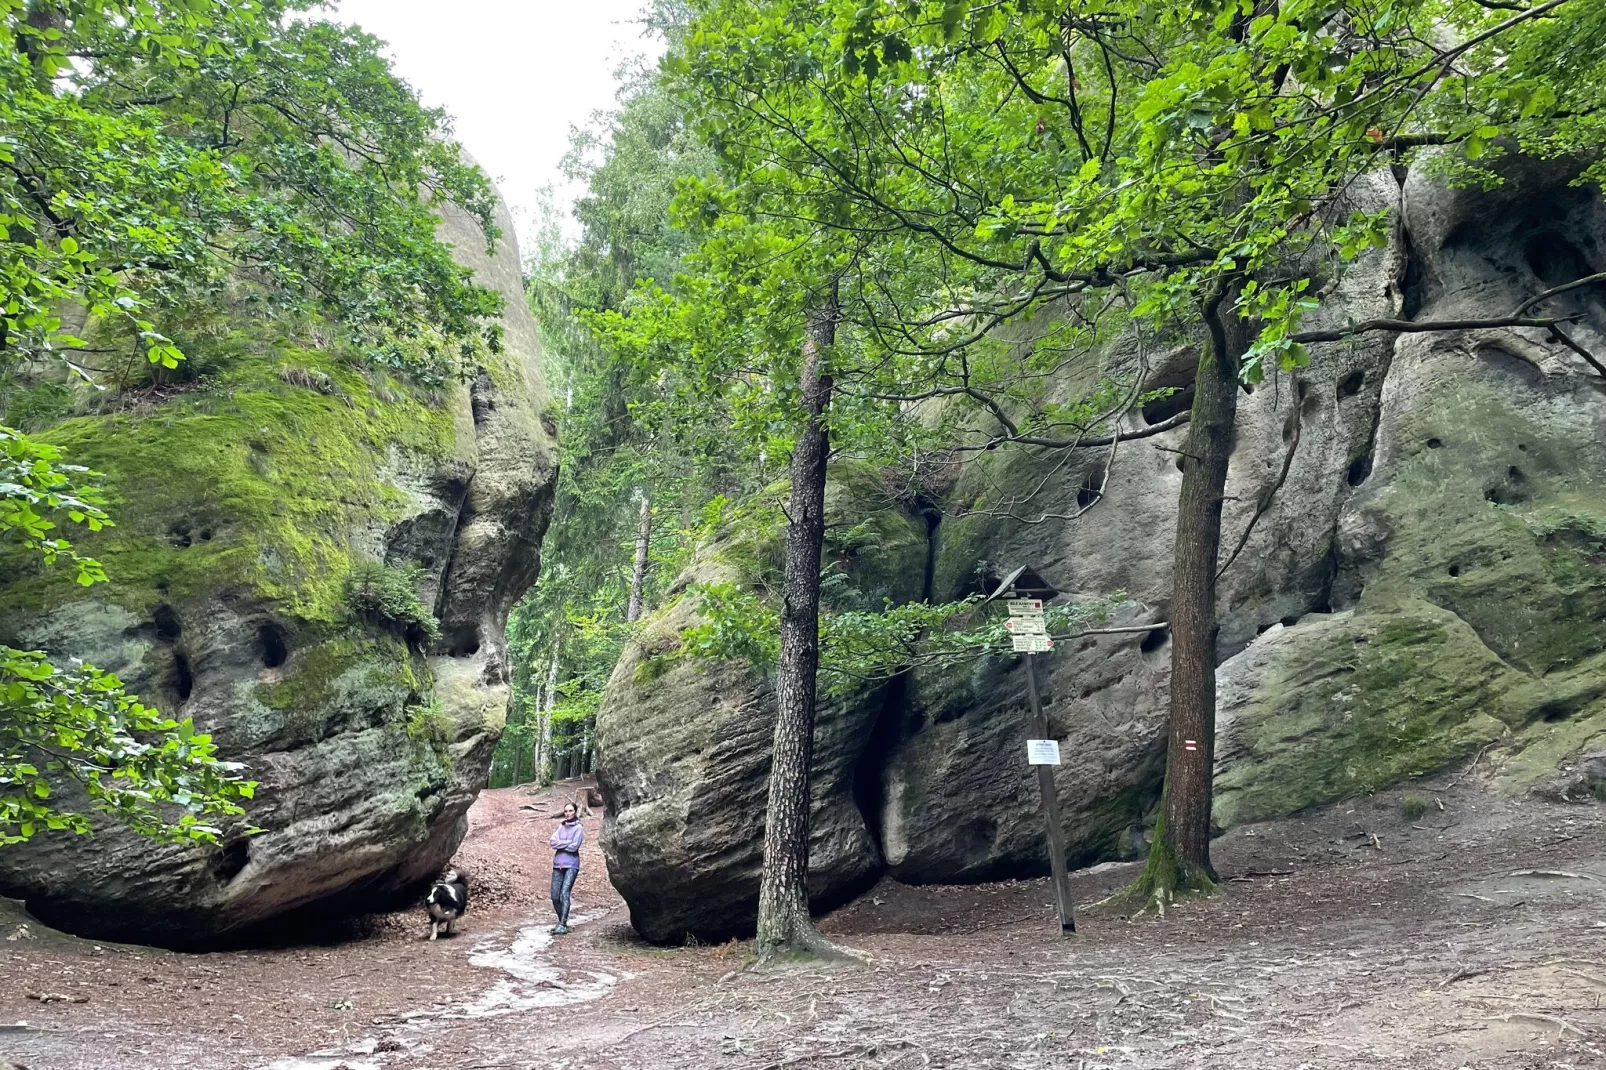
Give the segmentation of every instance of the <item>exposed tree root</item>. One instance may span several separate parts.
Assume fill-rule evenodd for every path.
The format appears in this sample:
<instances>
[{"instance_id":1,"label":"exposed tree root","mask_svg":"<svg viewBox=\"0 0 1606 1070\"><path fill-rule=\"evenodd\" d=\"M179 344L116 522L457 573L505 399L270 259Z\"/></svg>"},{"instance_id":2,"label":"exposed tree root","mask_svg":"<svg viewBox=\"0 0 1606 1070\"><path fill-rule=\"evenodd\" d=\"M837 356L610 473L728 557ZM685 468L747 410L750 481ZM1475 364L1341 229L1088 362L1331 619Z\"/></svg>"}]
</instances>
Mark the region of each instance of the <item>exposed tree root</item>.
<instances>
[{"instance_id":1,"label":"exposed tree root","mask_svg":"<svg viewBox=\"0 0 1606 1070\"><path fill-rule=\"evenodd\" d=\"M1212 894L1218 886L1215 873L1186 865L1178 856L1166 836L1163 798L1161 810L1145 869L1128 888L1110 897L1108 901L1135 911L1132 917L1138 917L1152 910L1162 918L1167 906L1182 898Z\"/></svg>"}]
</instances>

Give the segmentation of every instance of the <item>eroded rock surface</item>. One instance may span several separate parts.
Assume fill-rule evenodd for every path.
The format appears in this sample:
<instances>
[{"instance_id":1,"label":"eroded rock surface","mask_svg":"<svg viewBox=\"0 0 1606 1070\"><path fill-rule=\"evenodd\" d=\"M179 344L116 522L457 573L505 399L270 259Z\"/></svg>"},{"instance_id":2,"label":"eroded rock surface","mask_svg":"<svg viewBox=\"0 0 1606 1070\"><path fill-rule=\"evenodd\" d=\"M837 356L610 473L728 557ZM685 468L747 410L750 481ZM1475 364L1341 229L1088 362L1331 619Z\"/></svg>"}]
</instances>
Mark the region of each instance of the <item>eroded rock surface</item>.
<instances>
[{"instance_id":1,"label":"eroded rock surface","mask_svg":"<svg viewBox=\"0 0 1606 1070\"><path fill-rule=\"evenodd\" d=\"M677 583L673 599L627 650L614 670L597 723L598 780L606 805L602 841L611 879L630 905L633 925L649 939L671 943L691 934L710 941L752 932L756 911L774 709L772 682L741 660L710 662L683 654L681 632L698 621L696 584L777 583L781 555L779 497L767 495L743 508ZM883 684L822 700L815 731L810 882L812 901L820 909L838 904L872 884L882 869L877 830L870 826L857 796L874 787L875 768L864 768L885 710L895 706L896 690ZM827 496L827 554L837 580L827 588L838 604L856 608L917 599L923 594L928 554L928 521L896 501L868 470L855 466L837 468Z\"/></svg>"},{"instance_id":2,"label":"eroded rock surface","mask_svg":"<svg viewBox=\"0 0 1606 1070\"><path fill-rule=\"evenodd\" d=\"M1266 819L1385 786L1486 750L1509 791L1560 783L1577 798L1594 792L1589 756L1606 748L1606 440L1606 377L1543 329L1372 335L1312 347L1308 366L1269 378L1241 399L1223 526L1218 824ZM940 601L977 589L980 579L1028 563L1075 600L1124 592L1130 602L1111 624L1156 624L1153 630L1065 643L1039 662L1047 715L1066 761L1056 773L1072 854L1083 861L1138 854L1159 793L1169 660L1167 621L1178 467L1185 427L1075 457L1001 451L968 461L939 505L929 594ZM857 803L880 853L860 857L906 881L962 881L1046 872L1034 783L1024 762L1025 682L1012 660L985 659L962 671L916 671L890 699L861 754ZM1392 212L1393 238L1351 265L1308 322L1317 328L1382 316L1432 320L1508 315L1530 295L1606 268L1606 202L1558 168L1515 164L1502 189L1450 191L1422 172L1376 174L1354 189L1353 207ZM1129 419L1134 432L1185 409L1197 350L1187 342L1124 340L1066 373L1065 395L1109 372L1180 391ZM621 823L650 796L658 770L701 760L703 714L714 692L689 675L659 716L686 722L677 739L635 759L639 786L629 798L609 796L610 820ZM736 856L755 859L761 812L722 843L702 841L694 858L671 846L685 823L660 826L671 842L620 887L633 907L655 880L683 882ZM1568 334L1596 356L1606 355L1606 286L1574 289L1536 311L1577 317ZM622 717L601 741L601 759L644 738ZM606 710L623 694L616 674ZM760 784L745 793L761 810Z\"/></svg>"},{"instance_id":3,"label":"eroded rock surface","mask_svg":"<svg viewBox=\"0 0 1606 1070\"><path fill-rule=\"evenodd\" d=\"M0 888L55 925L89 934L174 945L232 939L299 907L340 897L369 906L432 876L455 850L504 723L509 678L503 632L507 613L535 577L556 474L554 429L543 424L546 403L534 323L524 300L511 218L501 206L495 256L470 218L452 211L441 230L463 261L505 296L505 348L487 356L475 380L426 391L340 359L316 330L285 338L274 327L228 320L186 342L191 360L211 369L212 383L117 415L78 417L43 432L75 461L104 471L117 527L81 543L102 561L112 582L81 591L60 574L29 569L0 587L0 641L84 659L116 672L147 702L194 720L261 783L248 817L261 834L234 827L216 850L158 847L107 824L89 838L52 834L0 851ZM444 638L427 649L401 624L354 615L345 598L347 576L363 562L422 570L420 593L441 622Z\"/></svg>"}]
</instances>

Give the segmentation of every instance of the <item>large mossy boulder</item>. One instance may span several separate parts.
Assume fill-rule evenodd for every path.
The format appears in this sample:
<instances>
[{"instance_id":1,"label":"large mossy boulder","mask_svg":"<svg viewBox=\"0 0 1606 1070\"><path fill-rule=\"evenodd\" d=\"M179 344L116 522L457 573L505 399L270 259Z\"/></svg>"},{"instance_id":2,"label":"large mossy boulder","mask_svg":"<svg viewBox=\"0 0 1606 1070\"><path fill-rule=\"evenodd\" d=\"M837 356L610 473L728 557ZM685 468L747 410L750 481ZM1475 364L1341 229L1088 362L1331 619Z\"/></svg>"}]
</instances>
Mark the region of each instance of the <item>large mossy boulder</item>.
<instances>
[{"instance_id":1,"label":"large mossy boulder","mask_svg":"<svg viewBox=\"0 0 1606 1070\"><path fill-rule=\"evenodd\" d=\"M1243 393L1223 514L1217 824L1275 818L1396 783L1485 751L1502 787L1592 798L1606 726L1606 377L1543 329L1365 336L1311 347L1309 364ZM1140 854L1160 790L1170 657L1168 629L1175 510L1186 427L1073 454L999 450L967 458L939 503L929 590L936 601L971 593L1015 566L1028 563L1074 600L1126 596L1113 624L1155 627L1125 635L1089 636L1037 660L1046 713L1065 760L1055 775L1075 861ZM887 872L908 882L962 881L1046 873L1034 779L1024 761L1025 686L1013 659L984 659L960 669L918 669L885 697L878 723L857 754L860 811ZM1606 268L1606 201L1563 169L1516 162L1495 190L1449 190L1421 172L1375 174L1353 188L1350 207L1392 214L1392 239L1351 264L1306 324L1315 328L1374 318L1449 320L1505 315L1535 293ZM1187 408L1198 346L1188 337L1141 345L1131 336L1062 367L1043 400L1066 401L1107 376L1177 391L1127 418L1122 435L1139 434ZM1606 286L1577 288L1543 306L1545 314L1573 317L1568 333L1597 357L1606 357ZM672 701L687 741L697 738L711 695L689 665ZM755 859L756 823L700 847L695 867L716 870L725 858ZM682 879L687 860L665 853L632 874L639 887ZM642 754L635 773L646 782L660 769ZM682 747L675 762L703 761ZM1014 341L1031 346L1032 324Z\"/></svg>"},{"instance_id":2,"label":"large mossy boulder","mask_svg":"<svg viewBox=\"0 0 1606 1070\"><path fill-rule=\"evenodd\" d=\"M780 589L784 487L774 487L736 512L675 584L669 604L649 619L614 669L597 720L597 776L606 807L601 841L612 882L627 901L635 928L652 941L715 940L751 933L755 924L775 702L772 677L742 660L709 661L685 655L682 632L700 621L698 585L736 584L772 598ZM812 814L809 880L812 904L822 909L841 903L874 882L882 869L876 831L865 818L866 791L875 791L876 770L862 762L897 691L884 685L824 698L817 714L812 772ZM826 591L837 607L855 609L917 599L924 593L928 556L928 520L894 496L867 465L834 465L827 490Z\"/></svg>"},{"instance_id":3,"label":"large mossy boulder","mask_svg":"<svg viewBox=\"0 0 1606 1070\"><path fill-rule=\"evenodd\" d=\"M511 218L499 208L500 242L493 256L472 220L451 211L440 231L464 263L505 296L503 349L484 356L472 381L421 389L339 353L315 324L287 326L238 307L203 316L186 339L189 359L204 377L126 395L117 411L69 418L38 433L102 474L116 526L79 543L104 564L110 583L78 589L67 571L8 562L0 582L0 642L86 660L117 673L144 701L193 720L260 784L247 819L215 849L159 847L103 822L90 837L49 833L0 851L0 889L55 925L91 935L169 944L199 944L237 937L294 909L340 897L367 907L415 887L448 860L465 832L467 808L482 785L504 721L509 679L503 633L507 612L535 578L556 475L554 429L547 424L536 331L524 300ZM396 587L440 621L438 642L405 614L393 620L350 595L354 575Z\"/></svg>"}]
</instances>

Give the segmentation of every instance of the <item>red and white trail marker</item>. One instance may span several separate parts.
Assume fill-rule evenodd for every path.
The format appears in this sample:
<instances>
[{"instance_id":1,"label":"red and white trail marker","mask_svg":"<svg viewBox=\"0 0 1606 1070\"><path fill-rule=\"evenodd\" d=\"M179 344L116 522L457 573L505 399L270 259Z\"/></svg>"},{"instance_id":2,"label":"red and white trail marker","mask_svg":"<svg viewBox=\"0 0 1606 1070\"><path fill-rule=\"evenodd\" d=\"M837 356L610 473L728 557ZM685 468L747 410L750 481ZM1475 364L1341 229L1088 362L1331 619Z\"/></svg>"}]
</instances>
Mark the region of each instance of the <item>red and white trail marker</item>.
<instances>
[{"instance_id":1,"label":"red and white trail marker","mask_svg":"<svg viewBox=\"0 0 1606 1070\"><path fill-rule=\"evenodd\" d=\"M1190 739L1185 739L1183 742L1184 749L1187 751L1193 752L1198 750L1198 744L1196 740Z\"/></svg>"}]
</instances>

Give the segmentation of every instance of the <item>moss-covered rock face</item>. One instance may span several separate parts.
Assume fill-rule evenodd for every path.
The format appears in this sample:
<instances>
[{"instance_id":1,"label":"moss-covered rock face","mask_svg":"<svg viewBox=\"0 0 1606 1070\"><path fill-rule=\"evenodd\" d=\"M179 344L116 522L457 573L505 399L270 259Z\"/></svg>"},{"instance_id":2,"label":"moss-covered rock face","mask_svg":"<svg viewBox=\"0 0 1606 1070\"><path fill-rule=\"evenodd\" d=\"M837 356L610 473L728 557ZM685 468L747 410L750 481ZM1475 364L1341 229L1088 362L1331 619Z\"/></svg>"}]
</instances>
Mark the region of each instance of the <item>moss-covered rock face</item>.
<instances>
[{"instance_id":1,"label":"moss-covered rock face","mask_svg":"<svg viewBox=\"0 0 1606 1070\"><path fill-rule=\"evenodd\" d=\"M1346 610L1268 631L1222 669L1216 819L1222 825L1269 818L1389 785L1487 750L1499 784L1513 792L1556 785L1559 770L1606 742L1606 450L1598 432L1606 413L1599 375L1567 350L1532 331L1403 335L1394 346L1378 408L1376 437L1354 495L1334 526L1331 607ZM1597 256L1606 236L1606 209L1599 198L1537 175L1524 175L1527 189L1450 193L1415 175L1405 185L1404 215L1420 260L1416 272L1421 319L1479 317L1564 280L1547 275L1556 255ZM1606 332L1606 315L1595 297L1553 301L1555 314L1578 313L1580 330L1597 345Z\"/></svg>"},{"instance_id":2,"label":"moss-covered rock face","mask_svg":"<svg viewBox=\"0 0 1606 1070\"><path fill-rule=\"evenodd\" d=\"M690 935L710 941L751 932L755 924L774 707L772 680L741 661L708 662L681 654L682 632L699 621L691 584L740 583L767 594L780 588L783 485L742 506L676 584L680 596L646 621L614 670L597 721L598 779L606 804L602 841L611 880L630 906L633 925L649 939L675 943ZM862 761L891 693L882 686L848 698L822 700L815 731L810 886L814 905L829 908L868 886L881 872L881 854L861 806L867 789ZM923 592L927 560L927 521L890 498L875 469L845 463L832 467L827 495L826 594L841 609L918 599Z\"/></svg>"},{"instance_id":3,"label":"moss-covered rock face","mask_svg":"<svg viewBox=\"0 0 1606 1070\"><path fill-rule=\"evenodd\" d=\"M454 850L502 727L508 687L503 632L507 611L534 579L556 471L535 333L524 301L511 220L502 211L499 251L490 257L472 221L454 212L441 229L465 262L506 297L504 351L486 356L476 379L430 390L401 383L319 346L319 332L219 313L188 343L190 358L208 374L189 388L130 398L121 412L61 419L39 431L73 460L103 472L116 526L78 542L105 565L111 582L82 590L66 571L12 562L0 571L0 641L86 659L115 672L149 703L193 719L261 784L247 820L264 831L247 836L244 822L217 851L159 849L109 826L91 837L44 836L0 854L0 891L24 898L41 917L86 933L170 943L210 942L360 886L367 902L409 889L441 866ZM363 562L416 570L420 601L441 620L441 640L428 646L416 627L351 610L346 596L348 577Z\"/></svg>"}]
</instances>

